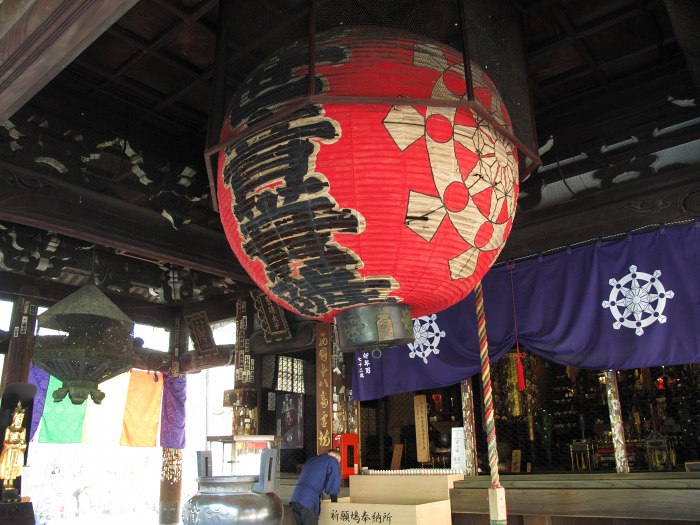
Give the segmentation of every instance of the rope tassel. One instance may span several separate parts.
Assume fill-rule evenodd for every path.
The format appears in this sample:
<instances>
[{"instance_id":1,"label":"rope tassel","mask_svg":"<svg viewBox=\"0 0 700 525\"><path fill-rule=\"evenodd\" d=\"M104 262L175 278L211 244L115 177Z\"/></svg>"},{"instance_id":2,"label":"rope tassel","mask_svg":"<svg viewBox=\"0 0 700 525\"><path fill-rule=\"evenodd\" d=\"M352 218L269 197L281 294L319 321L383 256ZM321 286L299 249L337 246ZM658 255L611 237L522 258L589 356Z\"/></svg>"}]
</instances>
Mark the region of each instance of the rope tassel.
<instances>
[{"instance_id":1,"label":"rope tassel","mask_svg":"<svg viewBox=\"0 0 700 525\"><path fill-rule=\"evenodd\" d=\"M513 264L509 262L509 271L511 283L511 287L513 306L513 317L516 342L516 353L515 355L517 359L517 385L518 391L522 392L526 390L525 375L522 360L526 355L520 351L519 342L517 318L516 311L515 294L513 274Z\"/></svg>"}]
</instances>

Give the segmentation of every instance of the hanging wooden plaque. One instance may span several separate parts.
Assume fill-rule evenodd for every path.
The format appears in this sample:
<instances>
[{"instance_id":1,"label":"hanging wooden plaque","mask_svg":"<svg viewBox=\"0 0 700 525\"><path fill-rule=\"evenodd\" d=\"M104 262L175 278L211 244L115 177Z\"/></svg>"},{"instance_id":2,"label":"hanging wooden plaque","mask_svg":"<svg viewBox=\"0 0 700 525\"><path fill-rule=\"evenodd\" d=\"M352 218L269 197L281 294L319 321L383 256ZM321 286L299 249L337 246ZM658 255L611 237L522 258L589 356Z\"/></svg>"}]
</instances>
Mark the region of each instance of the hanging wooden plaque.
<instances>
[{"instance_id":1,"label":"hanging wooden plaque","mask_svg":"<svg viewBox=\"0 0 700 525\"><path fill-rule=\"evenodd\" d=\"M205 311L198 311L185 314L185 318L194 346L196 354L200 356L207 356L215 354L217 351L213 333Z\"/></svg>"},{"instance_id":2,"label":"hanging wooden plaque","mask_svg":"<svg viewBox=\"0 0 700 525\"><path fill-rule=\"evenodd\" d=\"M236 346L234 357L235 371L235 389L250 388L254 388L254 360L250 352L250 309L248 303L245 299L238 299L236 302L236 321L237 325Z\"/></svg>"},{"instance_id":3,"label":"hanging wooden plaque","mask_svg":"<svg viewBox=\"0 0 700 525\"><path fill-rule=\"evenodd\" d=\"M274 302L266 294L251 294L254 302L254 306L256 315L262 330L265 341L269 343L288 341L292 340L292 336L284 310L281 306Z\"/></svg>"}]
</instances>

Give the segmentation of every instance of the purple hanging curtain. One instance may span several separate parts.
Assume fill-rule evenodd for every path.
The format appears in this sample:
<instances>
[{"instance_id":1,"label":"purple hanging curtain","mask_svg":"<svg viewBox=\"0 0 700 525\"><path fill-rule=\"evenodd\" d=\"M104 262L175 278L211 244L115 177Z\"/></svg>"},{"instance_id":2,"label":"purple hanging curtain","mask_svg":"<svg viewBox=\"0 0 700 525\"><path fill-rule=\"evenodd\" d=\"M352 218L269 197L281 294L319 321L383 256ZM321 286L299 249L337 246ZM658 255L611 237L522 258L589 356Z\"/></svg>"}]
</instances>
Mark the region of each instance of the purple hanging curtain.
<instances>
[{"instance_id":1,"label":"purple hanging curtain","mask_svg":"<svg viewBox=\"0 0 700 525\"><path fill-rule=\"evenodd\" d=\"M519 342L529 350L559 364L590 369L624 369L700 362L700 221L687 225L585 246L492 269L483 282L489 353L494 361L514 346L516 311ZM450 385L477 374L479 367L479 351L473 295L460 303L434 315L414 320L415 344L374 353L356 353L353 371L353 396L359 400L369 400L391 394Z\"/></svg>"},{"instance_id":2,"label":"purple hanging curtain","mask_svg":"<svg viewBox=\"0 0 700 525\"><path fill-rule=\"evenodd\" d=\"M186 391L186 376L174 377L168 374L163 374L163 392L161 410L161 421L160 444L162 448L174 448L181 449L185 447L185 413Z\"/></svg>"}]
</instances>

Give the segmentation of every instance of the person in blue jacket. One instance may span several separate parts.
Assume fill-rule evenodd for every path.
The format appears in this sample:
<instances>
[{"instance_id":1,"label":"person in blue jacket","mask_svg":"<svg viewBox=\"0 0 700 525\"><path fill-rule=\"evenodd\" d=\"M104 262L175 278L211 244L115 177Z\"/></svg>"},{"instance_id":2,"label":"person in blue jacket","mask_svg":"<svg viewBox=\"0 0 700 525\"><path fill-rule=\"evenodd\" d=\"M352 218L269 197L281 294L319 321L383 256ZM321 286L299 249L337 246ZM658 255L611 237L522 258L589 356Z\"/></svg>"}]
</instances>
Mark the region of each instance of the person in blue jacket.
<instances>
[{"instance_id":1,"label":"person in blue jacket","mask_svg":"<svg viewBox=\"0 0 700 525\"><path fill-rule=\"evenodd\" d=\"M317 525L320 512L320 500L323 492L329 495L332 502L336 502L340 487L340 467L341 455L338 450L332 449L325 453L311 458L305 463L297 483L290 499L290 505L297 525Z\"/></svg>"}]
</instances>

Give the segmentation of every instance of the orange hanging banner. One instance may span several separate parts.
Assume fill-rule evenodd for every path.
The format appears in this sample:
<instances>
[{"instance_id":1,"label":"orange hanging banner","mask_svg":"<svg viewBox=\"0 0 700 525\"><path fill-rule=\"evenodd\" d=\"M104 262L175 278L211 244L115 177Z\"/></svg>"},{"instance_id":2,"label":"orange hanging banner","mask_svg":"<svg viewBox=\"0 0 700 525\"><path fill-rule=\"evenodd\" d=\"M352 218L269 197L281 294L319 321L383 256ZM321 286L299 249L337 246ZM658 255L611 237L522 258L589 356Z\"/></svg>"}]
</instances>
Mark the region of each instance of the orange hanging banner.
<instances>
[{"instance_id":1,"label":"orange hanging banner","mask_svg":"<svg viewBox=\"0 0 700 525\"><path fill-rule=\"evenodd\" d=\"M156 439L159 420L163 385L162 374L157 381L154 381L154 374L132 369L129 382L126 405L123 418L120 445L150 447L156 446Z\"/></svg>"}]
</instances>

